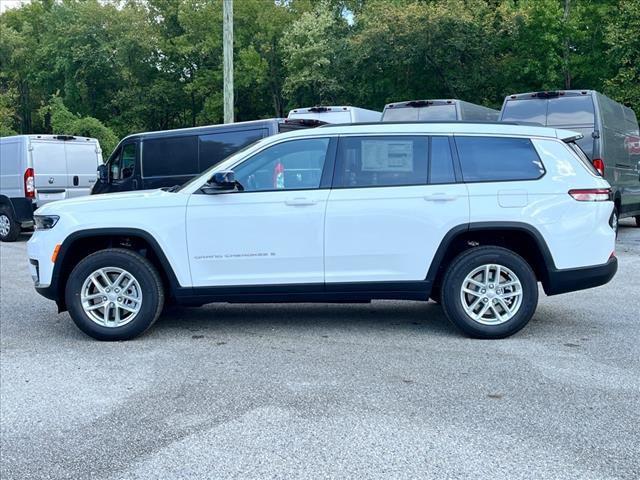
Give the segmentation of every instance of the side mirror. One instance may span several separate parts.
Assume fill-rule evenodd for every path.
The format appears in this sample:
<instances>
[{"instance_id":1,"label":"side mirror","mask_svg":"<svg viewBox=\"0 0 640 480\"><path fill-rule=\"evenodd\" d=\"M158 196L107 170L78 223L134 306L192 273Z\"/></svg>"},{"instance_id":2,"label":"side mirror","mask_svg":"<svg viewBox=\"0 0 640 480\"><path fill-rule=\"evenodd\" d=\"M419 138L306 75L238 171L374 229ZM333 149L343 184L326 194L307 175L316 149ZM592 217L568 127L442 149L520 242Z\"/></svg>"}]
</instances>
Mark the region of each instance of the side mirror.
<instances>
[{"instance_id":1,"label":"side mirror","mask_svg":"<svg viewBox=\"0 0 640 480\"><path fill-rule=\"evenodd\" d=\"M201 189L204 193L209 194L221 193L227 191L233 191L237 190L238 185L235 180L234 171L222 171L220 172L216 172L211 178L208 183L204 185Z\"/></svg>"},{"instance_id":2,"label":"side mirror","mask_svg":"<svg viewBox=\"0 0 640 480\"><path fill-rule=\"evenodd\" d=\"M107 182L108 180L108 169L107 165L103 164L101 164L100 166L99 164L97 171L99 179L103 182Z\"/></svg>"}]
</instances>

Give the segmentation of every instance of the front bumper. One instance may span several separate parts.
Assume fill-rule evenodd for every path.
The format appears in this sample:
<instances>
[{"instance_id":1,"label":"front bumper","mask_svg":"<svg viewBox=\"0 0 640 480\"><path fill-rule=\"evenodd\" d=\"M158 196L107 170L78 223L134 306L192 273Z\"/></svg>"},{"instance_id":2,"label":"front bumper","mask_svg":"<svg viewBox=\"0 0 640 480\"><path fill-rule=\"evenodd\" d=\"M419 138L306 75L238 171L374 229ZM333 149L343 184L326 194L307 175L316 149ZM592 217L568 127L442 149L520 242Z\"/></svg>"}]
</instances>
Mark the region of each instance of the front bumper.
<instances>
[{"instance_id":1,"label":"front bumper","mask_svg":"<svg viewBox=\"0 0 640 480\"><path fill-rule=\"evenodd\" d=\"M609 282L617 272L618 264L616 257L611 257L607 263L601 265L569 269L554 270L550 271L548 280L544 286L545 293L548 295L553 295L591 288L603 285Z\"/></svg>"}]
</instances>

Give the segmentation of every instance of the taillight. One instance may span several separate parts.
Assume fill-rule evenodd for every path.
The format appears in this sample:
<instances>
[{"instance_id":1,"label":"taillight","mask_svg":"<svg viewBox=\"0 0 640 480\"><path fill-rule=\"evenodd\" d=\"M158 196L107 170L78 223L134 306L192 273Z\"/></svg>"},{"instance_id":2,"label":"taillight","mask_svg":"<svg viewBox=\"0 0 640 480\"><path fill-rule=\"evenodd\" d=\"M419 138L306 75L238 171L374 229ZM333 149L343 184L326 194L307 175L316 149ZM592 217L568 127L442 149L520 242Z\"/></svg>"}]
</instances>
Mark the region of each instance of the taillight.
<instances>
[{"instance_id":1,"label":"taillight","mask_svg":"<svg viewBox=\"0 0 640 480\"><path fill-rule=\"evenodd\" d=\"M26 198L35 198L35 185L34 172L33 168L26 168L24 175L24 189Z\"/></svg>"},{"instance_id":2,"label":"taillight","mask_svg":"<svg viewBox=\"0 0 640 480\"><path fill-rule=\"evenodd\" d=\"M573 189L568 192L571 197L578 201L588 202L611 201L612 199L612 193L611 189Z\"/></svg>"},{"instance_id":3,"label":"taillight","mask_svg":"<svg viewBox=\"0 0 640 480\"><path fill-rule=\"evenodd\" d=\"M597 159L593 159L592 163L595 169L599 172L601 176L604 176L605 165L603 160L599 158L595 158Z\"/></svg>"}]
</instances>

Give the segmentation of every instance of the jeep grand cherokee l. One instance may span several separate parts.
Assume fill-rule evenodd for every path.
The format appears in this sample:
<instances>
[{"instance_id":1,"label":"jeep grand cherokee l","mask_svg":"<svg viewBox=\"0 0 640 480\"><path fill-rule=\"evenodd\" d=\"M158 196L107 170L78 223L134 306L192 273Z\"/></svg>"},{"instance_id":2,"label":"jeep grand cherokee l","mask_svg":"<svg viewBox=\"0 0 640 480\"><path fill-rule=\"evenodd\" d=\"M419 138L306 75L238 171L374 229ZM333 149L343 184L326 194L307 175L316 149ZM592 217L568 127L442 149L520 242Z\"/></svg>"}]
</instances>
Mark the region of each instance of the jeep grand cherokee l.
<instances>
[{"instance_id":1,"label":"jeep grand cherokee l","mask_svg":"<svg viewBox=\"0 0 640 480\"><path fill-rule=\"evenodd\" d=\"M614 251L615 233L608 222L614 206L609 185L577 151L577 132L549 128L501 124L439 123L384 123L325 127L266 137L177 189L103 195L46 204L36 212L37 230L27 245L36 291L57 302L60 311L68 310L78 328L100 340L126 340L141 334L158 318L166 302L197 305L213 302L359 302L377 299L437 300L449 319L465 333L475 338L506 338L526 325L536 310L539 282L548 296L608 283L618 269Z\"/></svg>"}]
</instances>

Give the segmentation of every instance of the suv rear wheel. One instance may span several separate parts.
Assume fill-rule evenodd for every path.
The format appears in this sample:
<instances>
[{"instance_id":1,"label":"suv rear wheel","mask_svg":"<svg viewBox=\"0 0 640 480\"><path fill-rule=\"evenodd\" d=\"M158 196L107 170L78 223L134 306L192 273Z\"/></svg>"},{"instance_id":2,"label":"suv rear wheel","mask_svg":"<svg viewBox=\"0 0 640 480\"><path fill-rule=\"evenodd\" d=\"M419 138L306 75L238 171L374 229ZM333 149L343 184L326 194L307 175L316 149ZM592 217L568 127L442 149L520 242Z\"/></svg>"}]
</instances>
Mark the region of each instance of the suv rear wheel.
<instances>
[{"instance_id":1,"label":"suv rear wheel","mask_svg":"<svg viewBox=\"0 0 640 480\"><path fill-rule=\"evenodd\" d=\"M443 281L442 292L442 303L446 316L466 334L473 337L490 339L507 337L522 329L532 317L538 303L538 290L536 277L530 266L522 257L504 247L475 247L459 255L452 262Z\"/></svg>"},{"instance_id":2,"label":"suv rear wheel","mask_svg":"<svg viewBox=\"0 0 640 480\"><path fill-rule=\"evenodd\" d=\"M164 302L164 294L160 277L154 266L144 257L134 252L123 249L107 249L92 254L80 261L72 271L66 285L65 299L71 317L80 330L98 340L126 340L138 336L150 327L160 315Z\"/></svg>"}]
</instances>

